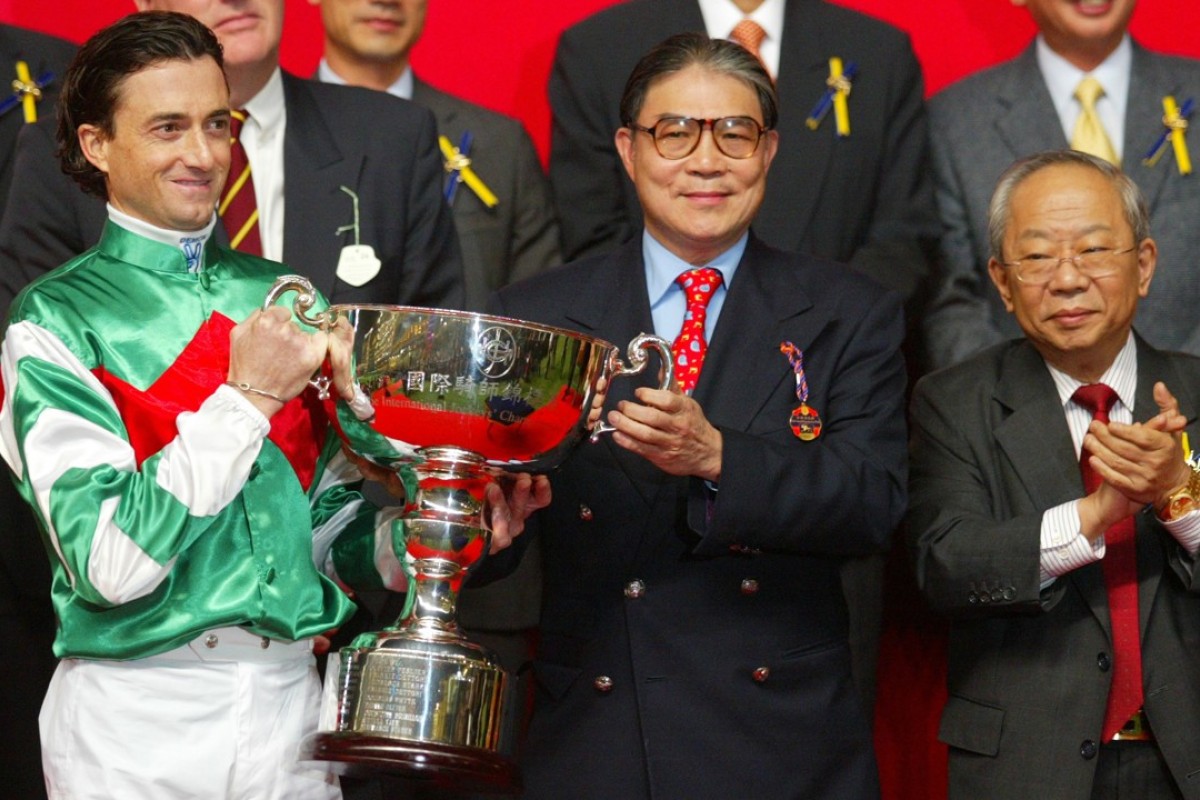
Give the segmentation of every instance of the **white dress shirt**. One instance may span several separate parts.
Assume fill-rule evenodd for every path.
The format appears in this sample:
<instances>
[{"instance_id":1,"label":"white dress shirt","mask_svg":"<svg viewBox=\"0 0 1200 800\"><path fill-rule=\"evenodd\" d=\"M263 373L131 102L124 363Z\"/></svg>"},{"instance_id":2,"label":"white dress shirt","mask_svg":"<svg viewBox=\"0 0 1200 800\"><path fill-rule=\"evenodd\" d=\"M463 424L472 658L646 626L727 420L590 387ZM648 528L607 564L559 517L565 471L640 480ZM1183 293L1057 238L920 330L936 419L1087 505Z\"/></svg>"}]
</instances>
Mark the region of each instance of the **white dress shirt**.
<instances>
[{"instance_id":1,"label":"white dress shirt","mask_svg":"<svg viewBox=\"0 0 1200 800\"><path fill-rule=\"evenodd\" d=\"M1080 499L1047 509L1042 518L1040 565L1043 588L1065 573L1102 559L1105 553L1105 543L1103 534L1091 543L1082 533L1078 507ZM1119 396L1109 414L1110 422L1132 423L1137 381L1137 354L1135 341L1132 332L1113 363L1097 382L1108 384ZM1070 398L1082 383L1047 364L1062 403L1077 458L1082 450L1083 440L1092 419L1092 412ZM1164 523L1165 527L1191 556L1200 550L1200 512L1195 511L1176 520Z\"/></svg>"},{"instance_id":2,"label":"white dress shirt","mask_svg":"<svg viewBox=\"0 0 1200 800\"><path fill-rule=\"evenodd\" d=\"M1074 94L1081 80L1088 75L1095 77L1106 91L1096 104L1097 113L1118 156L1123 158L1126 110L1130 85L1133 53L1130 36L1126 35L1114 52L1090 73L1079 69L1051 49L1039 33L1036 40L1035 49L1038 66L1048 89L1067 141L1071 140L1082 107Z\"/></svg>"},{"instance_id":3,"label":"white dress shirt","mask_svg":"<svg viewBox=\"0 0 1200 800\"><path fill-rule=\"evenodd\" d=\"M283 261L284 201L284 137L286 125L286 112L281 71L277 68L265 86L244 107L250 116L242 128L241 140L251 166L264 257L276 261Z\"/></svg>"}]
</instances>

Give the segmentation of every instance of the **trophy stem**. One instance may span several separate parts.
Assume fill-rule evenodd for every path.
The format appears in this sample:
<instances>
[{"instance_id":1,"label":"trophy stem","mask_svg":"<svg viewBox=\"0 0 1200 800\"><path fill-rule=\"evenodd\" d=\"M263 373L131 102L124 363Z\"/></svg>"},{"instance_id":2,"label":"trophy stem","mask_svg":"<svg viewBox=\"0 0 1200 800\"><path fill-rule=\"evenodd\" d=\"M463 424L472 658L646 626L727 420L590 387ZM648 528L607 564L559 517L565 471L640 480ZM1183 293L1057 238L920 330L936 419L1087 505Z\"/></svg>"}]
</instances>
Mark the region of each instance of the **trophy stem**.
<instances>
[{"instance_id":1,"label":"trophy stem","mask_svg":"<svg viewBox=\"0 0 1200 800\"><path fill-rule=\"evenodd\" d=\"M422 460L415 465L418 491L402 518L396 522L401 527L406 561L411 568L414 595L408 615L398 622L398 632L402 637L424 641L451 641L464 639L457 622L457 597L466 576L486 555L492 538L484 519L486 486L493 480L486 470L486 460L474 452L452 447L431 447L417 451Z\"/></svg>"}]
</instances>

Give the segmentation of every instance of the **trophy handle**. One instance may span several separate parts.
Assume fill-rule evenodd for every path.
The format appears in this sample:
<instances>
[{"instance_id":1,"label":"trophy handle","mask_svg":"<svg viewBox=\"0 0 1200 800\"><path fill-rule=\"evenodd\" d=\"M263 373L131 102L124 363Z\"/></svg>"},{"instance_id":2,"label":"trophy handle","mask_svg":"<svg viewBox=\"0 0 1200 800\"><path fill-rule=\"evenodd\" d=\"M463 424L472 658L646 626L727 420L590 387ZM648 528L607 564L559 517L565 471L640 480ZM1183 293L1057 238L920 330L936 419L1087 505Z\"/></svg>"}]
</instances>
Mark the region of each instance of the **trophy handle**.
<instances>
[{"instance_id":1,"label":"trophy handle","mask_svg":"<svg viewBox=\"0 0 1200 800\"><path fill-rule=\"evenodd\" d=\"M293 303L293 312L299 320L310 327L326 331L331 328L336 318L336 312L324 311L312 316L308 313L316 302L316 289L310 280L300 275L283 275L278 277L266 296L262 306L264 311L274 306L286 292L295 291L297 296ZM330 397L329 388L333 381L327 376L321 375L319 369L308 383L317 390L319 400L326 400Z\"/></svg>"},{"instance_id":2,"label":"trophy handle","mask_svg":"<svg viewBox=\"0 0 1200 800\"><path fill-rule=\"evenodd\" d=\"M610 380L619 377L640 374L648 362L647 351L654 350L658 352L662 365L662 370L659 390L670 390L675 383L674 372L674 360L670 345L665 339L651 334L641 333L628 343L627 351L628 367L621 361L615 349L610 358L611 371ZM589 440L594 443L603 433L610 433L616 429L601 418L593 425Z\"/></svg>"},{"instance_id":3,"label":"trophy handle","mask_svg":"<svg viewBox=\"0 0 1200 800\"><path fill-rule=\"evenodd\" d=\"M326 330L332 325L335 315L328 312L320 312L313 316L308 313L316 302L316 290L310 280L301 275L284 275L278 277L264 299L262 309L266 310L274 306L283 295L291 290L298 293L293 305L293 311L300 320L311 327Z\"/></svg>"}]
</instances>

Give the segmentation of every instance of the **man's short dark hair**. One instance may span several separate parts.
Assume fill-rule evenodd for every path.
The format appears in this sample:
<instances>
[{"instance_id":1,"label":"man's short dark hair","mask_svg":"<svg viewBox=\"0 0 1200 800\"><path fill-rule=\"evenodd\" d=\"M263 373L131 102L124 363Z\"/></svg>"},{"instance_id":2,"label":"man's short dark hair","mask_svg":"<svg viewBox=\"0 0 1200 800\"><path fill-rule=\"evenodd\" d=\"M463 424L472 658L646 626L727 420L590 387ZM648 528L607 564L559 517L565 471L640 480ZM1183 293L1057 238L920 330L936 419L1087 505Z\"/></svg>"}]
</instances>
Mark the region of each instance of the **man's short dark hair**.
<instances>
[{"instance_id":1,"label":"man's short dark hair","mask_svg":"<svg viewBox=\"0 0 1200 800\"><path fill-rule=\"evenodd\" d=\"M627 81L620 104L621 122L627 126L636 122L651 86L660 79L695 65L717 74L727 75L742 82L755 91L759 101L765 129L775 129L778 119L778 101L773 82L758 58L739 44L724 39L711 39L702 33L684 33L674 35L657 45L638 62Z\"/></svg>"},{"instance_id":2,"label":"man's short dark hair","mask_svg":"<svg viewBox=\"0 0 1200 800\"><path fill-rule=\"evenodd\" d=\"M107 198L106 176L86 159L79 143L77 132L80 125L93 124L107 137L111 138L115 132L115 112L120 100L120 89L126 78L142 70L165 61L189 61L210 57L223 69L222 47L216 37L207 27L191 16L174 12L152 11L130 14L92 36L77 53L64 77L57 108L58 123L56 135L61 168L87 192L102 198Z\"/></svg>"}]
</instances>

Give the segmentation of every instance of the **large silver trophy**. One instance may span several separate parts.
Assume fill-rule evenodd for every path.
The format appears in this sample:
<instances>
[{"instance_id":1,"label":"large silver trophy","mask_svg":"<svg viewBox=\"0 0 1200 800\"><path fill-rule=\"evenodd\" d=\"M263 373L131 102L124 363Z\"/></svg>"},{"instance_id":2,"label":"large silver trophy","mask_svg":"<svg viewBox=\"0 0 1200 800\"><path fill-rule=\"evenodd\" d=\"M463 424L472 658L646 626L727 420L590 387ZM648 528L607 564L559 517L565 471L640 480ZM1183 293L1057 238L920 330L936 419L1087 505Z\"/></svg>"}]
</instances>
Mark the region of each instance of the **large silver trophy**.
<instances>
[{"instance_id":1,"label":"large silver trophy","mask_svg":"<svg viewBox=\"0 0 1200 800\"><path fill-rule=\"evenodd\" d=\"M336 305L312 316L315 293L310 281L297 275L280 277L263 303L269 308L288 292L297 291L292 310L304 323L331 332L331 358L318 382L333 424L350 450L378 465L396 470L407 485L406 507L393 537L410 582L405 612L394 627L361 636L329 662L319 730L301 744L301 758L333 762L336 772L382 770L474 792L513 792L521 786L514 757L519 713L514 680L491 651L465 638L456 621L457 594L464 579L486 554L491 540L483 509L486 485L507 471L544 472L558 465L583 437L607 429L592 410L597 395L612 378L641 372L647 363L646 350L656 349L662 358L662 388L673 384L670 347L663 339L642 334L629 344L625 367L614 344L569 331L507 318L455 311L378 305ZM358 391L353 403L329 395L330 371L348 368ZM339 346L349 365L332 357Z\"/></svg>"}]
</instances>

